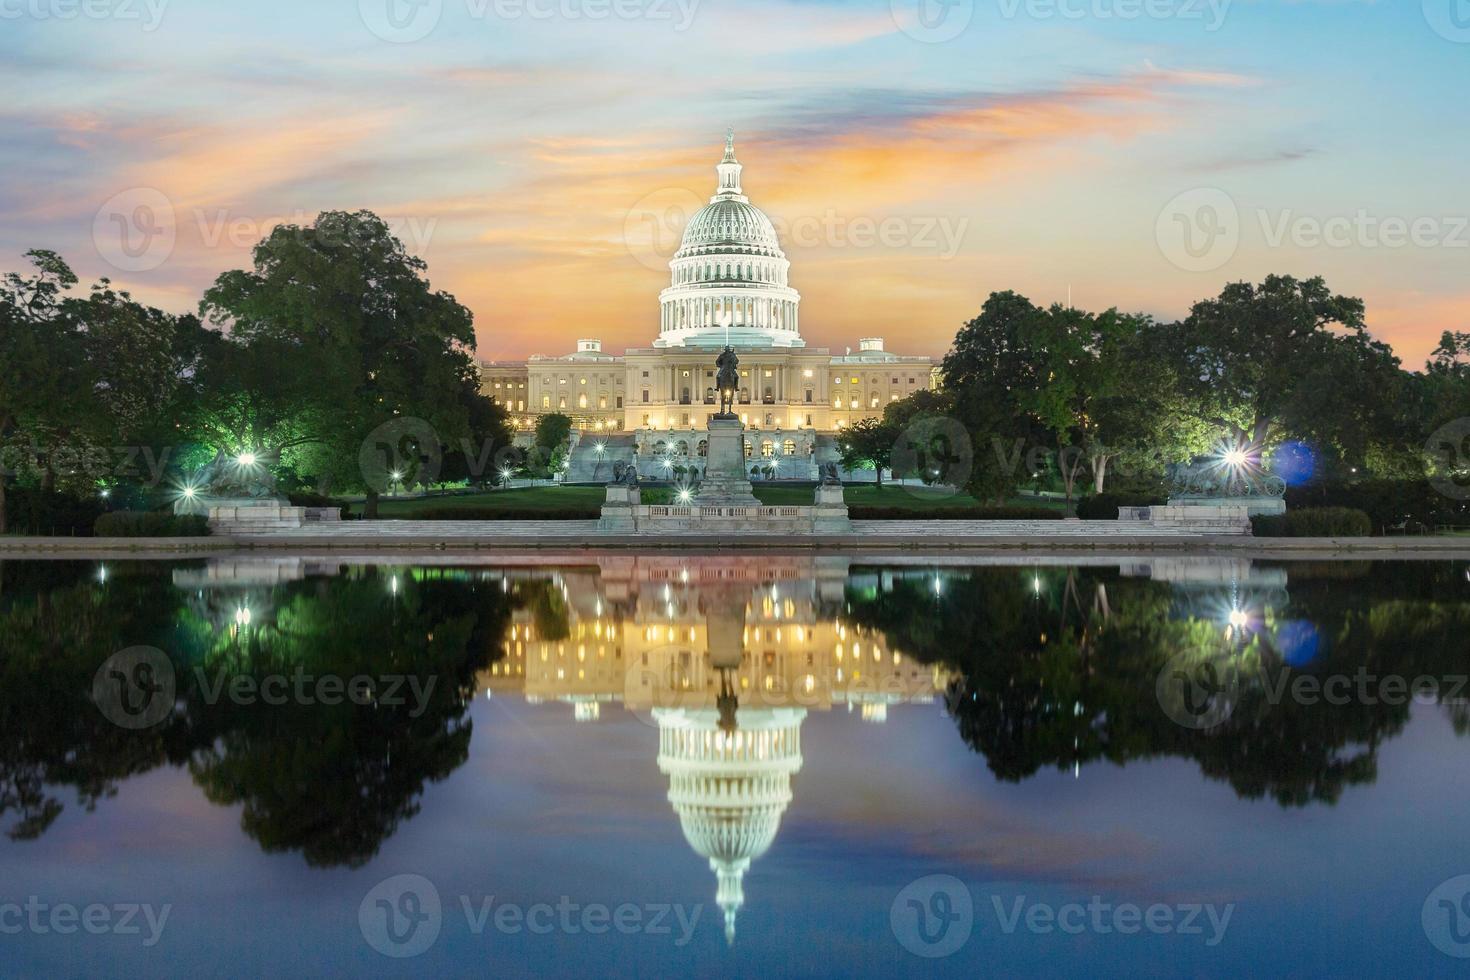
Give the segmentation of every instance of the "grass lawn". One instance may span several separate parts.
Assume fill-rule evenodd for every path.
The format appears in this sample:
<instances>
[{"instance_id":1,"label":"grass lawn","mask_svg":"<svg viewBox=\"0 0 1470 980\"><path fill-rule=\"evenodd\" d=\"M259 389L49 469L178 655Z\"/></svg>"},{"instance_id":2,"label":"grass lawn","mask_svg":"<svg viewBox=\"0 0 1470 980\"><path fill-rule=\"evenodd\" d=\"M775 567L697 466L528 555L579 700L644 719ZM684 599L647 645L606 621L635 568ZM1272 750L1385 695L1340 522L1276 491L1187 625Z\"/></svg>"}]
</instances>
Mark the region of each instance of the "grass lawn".
<instances>
[{"instance_id":1,"label":"grass lawn","mask_svg":"<svg viewBox=\"0 0 1470 980\"><path fill-rule=\"evenodd\" d=\"M881 488L869 484L853 485L844 485L844 500L850 506L884 507L925 512L944 509L984 506L969 494L957 493L947 496L919 485L901 486L887 483ZM754 494L766 505L809 504L813 502L814 485L776 484L755 483ZM1066 510L1065 502L1046 498L1017 497L1006 501L1009 506Z\"/></svg>"},{"instance_id":2,"label":"grass lawn","mask_svg":"<svg viewBox=\"0 0 1470 980\"><path fill-rule=\"evenodd\" d=\"M465 508L551 514L596 511L606 497L603 486L583 486L523 488L482 493L380 501L380 517L387 519L413 519L432 512ZM959 507L973 507L981 504L972 497L962 493L946 496L934 494L921 487L846 485L845 501L851 506L883 507L922 513ZM809 505L813 503L815 484L765 484L756 482L753 489L760 502L769 505ZM1008 501L1010 506L1065 509L1063 502L1039 498L1019 497ZM362 504L354 504L355 515L360 516Z\"/></svg>"},{"instance_id":3,"label":"grass lawn","mask_svg":"<svg viewBox=\"0 0 1470 980\"><path fill-rule=\"evenodd\" d=\"M389 519L410 519L429 512L465 508L543 512L549 514L567 511L583 511L600 507L606 495L602 486L570 486L566 487L541 487L501 490L485 493L396 500L381 500L379 507L380 516ZM354 504L354 513L360 516L362 504Z\"/></svg>"}]
</instances>

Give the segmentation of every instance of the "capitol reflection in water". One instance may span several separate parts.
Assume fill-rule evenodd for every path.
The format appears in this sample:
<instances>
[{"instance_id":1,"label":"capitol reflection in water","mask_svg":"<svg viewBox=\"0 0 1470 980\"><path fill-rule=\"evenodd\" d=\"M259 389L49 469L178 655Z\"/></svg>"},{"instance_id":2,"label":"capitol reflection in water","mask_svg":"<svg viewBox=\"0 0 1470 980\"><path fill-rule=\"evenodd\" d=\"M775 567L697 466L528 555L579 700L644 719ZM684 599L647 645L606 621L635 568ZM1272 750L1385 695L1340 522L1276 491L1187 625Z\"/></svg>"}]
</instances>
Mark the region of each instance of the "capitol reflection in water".
<instances>
[{"instance_id":1,"label":"capitol reflection in water","mask_svg":"<svg viewBox=\"0 0 1470 980\"><path fill-rule=\"evenodd\" d=\"M702 560L683 557L610 559L593 569L554 572L549 593L514 614L502 657L480 679L490 696L523 695L528 701L569 703L578 722L597 722L604 704L620 702L625 709L646 714L658 729L657 767L670 780L668 797L691 849L709 861L728 942L734 943L746 872L772 845L792 796L792 778L802 769L801 728L809 710L855 709L865 721L883 723L891 704L931 703L946 680L942 668L913 662L872 631L843 622L843 600L851 578L847 560L746 558ZM544 582L544 570L506 574L505 588L518 576Z\"/></svg>"}]
</instances>

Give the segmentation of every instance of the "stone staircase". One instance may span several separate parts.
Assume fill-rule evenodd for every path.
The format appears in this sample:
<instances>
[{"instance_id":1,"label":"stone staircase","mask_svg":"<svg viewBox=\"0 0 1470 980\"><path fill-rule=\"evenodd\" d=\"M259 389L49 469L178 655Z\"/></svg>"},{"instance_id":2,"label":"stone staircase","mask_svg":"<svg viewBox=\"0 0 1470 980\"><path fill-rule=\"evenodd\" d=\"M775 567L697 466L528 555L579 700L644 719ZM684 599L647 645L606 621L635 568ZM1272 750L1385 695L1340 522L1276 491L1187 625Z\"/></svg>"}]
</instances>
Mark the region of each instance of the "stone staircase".
<instances>
[{"instance_id":1,"label":"stone staircase","mask_svg":"<svg viewBox=\"0 0 1470 980\"><path fill-rule=\"evenodd\" d=\"M610 434L584 433L572 449L564 482L571 483L606 483L612 481L614 464L618 460L630 463L634 461L635 442L633 434ZM597 452L597 446L604 446L604 453Z\"/></svg>"}]
</instances>

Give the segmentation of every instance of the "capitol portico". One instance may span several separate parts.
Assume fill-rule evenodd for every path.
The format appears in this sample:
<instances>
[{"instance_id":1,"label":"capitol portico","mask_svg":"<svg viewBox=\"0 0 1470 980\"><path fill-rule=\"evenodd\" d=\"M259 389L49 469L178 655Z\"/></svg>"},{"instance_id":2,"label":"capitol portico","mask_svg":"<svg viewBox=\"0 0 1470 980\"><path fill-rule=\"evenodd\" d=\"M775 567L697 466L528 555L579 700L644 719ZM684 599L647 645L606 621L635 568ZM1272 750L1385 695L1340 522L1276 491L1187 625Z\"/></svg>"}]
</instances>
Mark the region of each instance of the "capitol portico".
<instances>
[{"instance_id":1,"label":"capitol portico","mask_svg":"<svg viewBox=\"0 0 1470 980\"><path fill-rule=\"evenodd\" d=\"M937 384L936 366L930 357L891 354L880 337L860 338L857 353L808 347L800 332L801 294L789 282L790 265L771 221L745 194L732 134L716 167L718 182L714 197L687 221L680 246L670 261L670 284L660 295L659 332L649 348L629 348L621 357L603 352L600 339L580 339L575 352L559 356L534 356L523 362L489 362L481 365L482 390L508 409L518 430L530 431L539 415L557 413L569 415L579 431L629 436L639 455L651 454L660 442L671 455L682 442L693 458L710 416L719 411L714 374L714 354L728 343L739 352L741 380L736 410L747 429L747 455L813 457L820 435L831 435L863 418L880 417L886 405Z\"/></svg>"}]
</instances>

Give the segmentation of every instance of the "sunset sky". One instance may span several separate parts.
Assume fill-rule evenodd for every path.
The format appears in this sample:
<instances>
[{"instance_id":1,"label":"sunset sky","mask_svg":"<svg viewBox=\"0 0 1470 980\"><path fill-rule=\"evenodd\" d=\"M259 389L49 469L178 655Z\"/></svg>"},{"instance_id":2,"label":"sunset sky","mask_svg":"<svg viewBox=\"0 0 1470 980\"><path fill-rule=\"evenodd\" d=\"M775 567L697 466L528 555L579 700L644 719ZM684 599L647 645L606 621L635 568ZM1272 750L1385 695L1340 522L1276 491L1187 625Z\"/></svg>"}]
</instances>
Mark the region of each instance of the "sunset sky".
<instances>
[{"instance_id":1,"label":"sunset sky","mask_svg":"<svg viewBox=\"0 0 1470 980\"><path fill-rule=\"evenodd\" d=\"M658 332L658 295L683 218L711 195L726 126L734 127L748 195L784 230L807 343L839 351L875 334L899 352L938 355L992 290L1015 289L1038 301L1137 310L1172 319L1231 280L1313 274L1367 301L1370 327L1416 369L1444 329L1470 330L1470 98L1470 5L1464 0L988 0L841 2L756 0L252 0L1 0L0 270L19 269L26 248L57 249L86 281L105 275L171 312L189 311L220 272L249 265L249 247L276 222L308 220L323 209L371 209L393 222L433 279L474 311L483 359L566 353L578 337L600 337L610 351L649 344Z\"/></svg>"}]
</instances>

